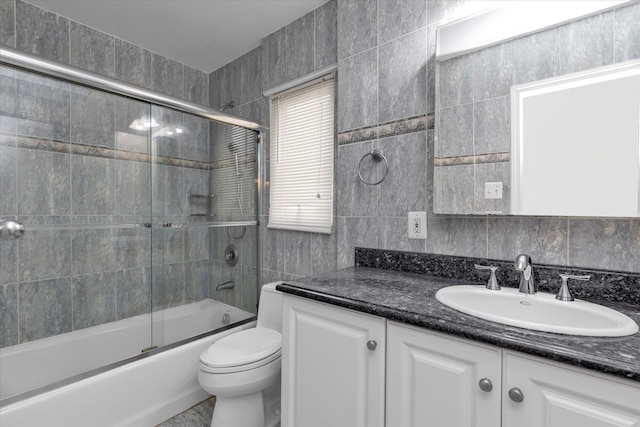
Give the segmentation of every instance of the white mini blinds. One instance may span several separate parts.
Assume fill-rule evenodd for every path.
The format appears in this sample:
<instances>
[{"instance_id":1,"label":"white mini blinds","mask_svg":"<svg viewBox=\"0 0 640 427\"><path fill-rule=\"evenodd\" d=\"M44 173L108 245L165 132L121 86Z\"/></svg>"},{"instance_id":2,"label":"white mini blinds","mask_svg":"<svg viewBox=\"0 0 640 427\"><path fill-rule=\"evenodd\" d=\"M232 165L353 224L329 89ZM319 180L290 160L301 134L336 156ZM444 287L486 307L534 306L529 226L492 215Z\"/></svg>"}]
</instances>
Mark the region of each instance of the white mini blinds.
<instances>
[{"instance_id":1,"label":"white mini blinds","mask_svg":"<svg viewBox=\"0 0 640 427\"><path fill-rule=\"evenodd\" d=\"M271 98L270 159L270 206L268 227L331 234L333 224L334 113L335 97L335 79L330 75L318 81L313 82Z\"/></svg>"}]
</instances>

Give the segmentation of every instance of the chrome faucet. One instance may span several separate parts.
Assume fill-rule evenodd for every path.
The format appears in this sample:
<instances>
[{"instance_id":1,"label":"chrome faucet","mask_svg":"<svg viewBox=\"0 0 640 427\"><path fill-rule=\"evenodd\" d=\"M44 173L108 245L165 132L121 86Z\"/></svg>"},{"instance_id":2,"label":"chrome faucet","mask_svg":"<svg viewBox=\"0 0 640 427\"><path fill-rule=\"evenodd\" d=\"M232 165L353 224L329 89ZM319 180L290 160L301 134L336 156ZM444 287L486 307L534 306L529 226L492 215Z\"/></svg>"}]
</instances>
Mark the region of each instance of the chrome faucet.
<instances>
[{"instance_id":1,"label":"chrome faucet","mask_svg":"<svg viewBox=\"0 0 640 427\"><path fill-rule=\"evenodd\" d=\"M531 257L525 254L521 254L517 256L514 264L516 271L520 272L519 292L527 294L534 294L538 291L534 280L533 268L531 264Z\"/></svg>"}]
</instances>

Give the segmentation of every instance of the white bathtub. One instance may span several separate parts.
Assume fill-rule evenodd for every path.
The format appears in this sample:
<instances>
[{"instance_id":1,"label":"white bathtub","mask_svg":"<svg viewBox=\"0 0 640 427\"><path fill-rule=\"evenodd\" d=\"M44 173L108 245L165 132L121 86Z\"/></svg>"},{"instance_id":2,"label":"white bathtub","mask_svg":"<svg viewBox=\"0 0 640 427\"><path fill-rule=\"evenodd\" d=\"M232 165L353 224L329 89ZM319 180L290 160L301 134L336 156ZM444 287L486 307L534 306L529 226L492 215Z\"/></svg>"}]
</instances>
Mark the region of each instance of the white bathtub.
<instances>
[{"instance_id":1,"label":"white bathtub","mask_svg":"<svg viewBox=\"0 0 640 427\"><path fill-rule=\"evenodd\" d=\"M42 394L27 398L0 408L0 426L5 427L23 426L74 427L154 426L209 396L200 388L197 379L199 354L215 341L232 332L254 326L254 321L232 329L138 360ZM123 320L0 350L0 387L4 398L118 361L151 345L150 322L154 322L153 333L155 338L162 337L166 344L222 326L223 314L228 313L232 323L251 318L252 314L213 300L206 300L154 313L153 321L146 315Z\"/></svg>"}]
</instances>

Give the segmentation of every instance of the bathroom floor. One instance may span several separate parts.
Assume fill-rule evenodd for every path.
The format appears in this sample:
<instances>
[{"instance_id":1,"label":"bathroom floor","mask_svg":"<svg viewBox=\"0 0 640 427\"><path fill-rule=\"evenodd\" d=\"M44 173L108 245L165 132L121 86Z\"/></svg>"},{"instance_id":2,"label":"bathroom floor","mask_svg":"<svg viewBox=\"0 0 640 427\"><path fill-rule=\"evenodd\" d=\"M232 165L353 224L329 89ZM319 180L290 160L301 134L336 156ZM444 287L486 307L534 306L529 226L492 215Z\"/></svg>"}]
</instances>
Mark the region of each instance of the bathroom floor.
<instances>
[{"instance_id":1,"label":"bathroom floor","mask_svg":"<svg viewBox=\"0 0 640 427\"><path fill-rule=\"evenodd\" d=\"M179 414L157 426L158 427L211 427L211 420L215 403L215 397L211 397L184 412Z\"/></svg>"}]
</instances>

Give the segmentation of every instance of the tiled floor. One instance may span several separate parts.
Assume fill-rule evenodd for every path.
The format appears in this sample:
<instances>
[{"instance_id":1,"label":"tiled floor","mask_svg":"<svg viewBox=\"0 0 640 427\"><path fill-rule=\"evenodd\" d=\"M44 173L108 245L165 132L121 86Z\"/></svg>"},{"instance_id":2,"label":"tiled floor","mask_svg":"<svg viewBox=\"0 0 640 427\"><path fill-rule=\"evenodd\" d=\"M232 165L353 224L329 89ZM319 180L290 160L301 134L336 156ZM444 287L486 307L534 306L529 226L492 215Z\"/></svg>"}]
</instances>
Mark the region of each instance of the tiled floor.
<instances>
[{"instance_id":1,"label":"tiled floor","mask_svg":"<svg viewBox=\"0 0 640 427\"><path fill-rule=\"evenodd\" d=\"M211 397L210 399L206 400L182 413L181 413L157 426L158 427L210 427L213 411L215 404L215 397Z\"/></svg>"}]
</instances>

